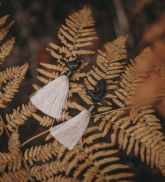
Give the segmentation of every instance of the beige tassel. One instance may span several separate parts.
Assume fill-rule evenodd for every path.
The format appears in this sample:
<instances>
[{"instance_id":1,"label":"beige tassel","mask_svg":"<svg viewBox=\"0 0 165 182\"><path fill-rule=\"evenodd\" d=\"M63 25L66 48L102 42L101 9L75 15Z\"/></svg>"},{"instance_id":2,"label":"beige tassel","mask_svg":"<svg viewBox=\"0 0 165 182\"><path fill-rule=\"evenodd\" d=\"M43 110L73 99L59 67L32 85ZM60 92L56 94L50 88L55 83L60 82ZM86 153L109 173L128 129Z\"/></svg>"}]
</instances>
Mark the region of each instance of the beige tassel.
<instances>
[{"instance_id":1,"label":"beige tassel","mask_svg":"<svg viewBox=\"0 0 165 182\"><path fill-rule=\"evenodd\" d=\"M76 116L69 120L59 125L52 128L50 128L51 135L67 148L70 150L74 149L73 148L78 142L82 137L89 123L90 118L91 116L91 112L88 110L84 110Z\"/></svg>"},{"instance_id":2,"label":"beige tassel","mask_svg":"<svg viewBox=\"0 0 165 182\"><path fill-rule=\"evenodd\" d=\"M64 75L62 76L61 76L52 81L37 91L30 96L31 97L30 99L33 105L34 105L40 110L44 113L54 118L58 119L61 117L62 111L63 108L68 96L69 88L69 80L68 76Z\"/></svg>"}]
</instances>

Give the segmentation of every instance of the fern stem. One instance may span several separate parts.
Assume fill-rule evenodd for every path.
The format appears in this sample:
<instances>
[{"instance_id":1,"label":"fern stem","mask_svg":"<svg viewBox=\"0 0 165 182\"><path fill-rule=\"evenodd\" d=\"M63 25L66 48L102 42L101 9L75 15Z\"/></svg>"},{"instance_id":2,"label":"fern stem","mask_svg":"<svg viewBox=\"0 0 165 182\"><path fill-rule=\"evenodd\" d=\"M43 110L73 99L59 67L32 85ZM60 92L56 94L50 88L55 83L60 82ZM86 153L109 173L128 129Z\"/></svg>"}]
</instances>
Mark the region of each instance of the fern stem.
<instances>
[{"instance_id":1,"label":"fern stem","mask_svg":"<svg viewBox=\"0 0 165 182\"><path fill-rule=\"evenodd\" d=\"M29 139L20 145L20 149L22 147L29 142L34 139L50 131L49 129L45 131L37 135L36 135L33 137Z\"/></svg>"},{"instance_id":2,"label":"fern stem","mask_svg":"<svg viewBox=\"0 0 165 182\"><path fill-rule=\"evenodd\" d=\"M93 166L97 168L98 172L104 177L104 175L99 168L95 165L94 161L90 158L88 154L85 150L82 145L82 141L80 145L82 150L86 155L93 165Z\"/></svg>"},{"instance_id":3,"label":"fern stem","mask_svg":"<svg viewBox=\"0 0 165 182\"><path fill-rule=\"evenodd\" d=\"M123 110L132 109L130 108L139 106L155 101L165 99L165 97L160 97L162 98L155 99L148 101L135 105L133 105L128 107L115 109L116 110L112 110L105 112L93 115L92 117L94 117L100 114L104 114L102 115L106 114L120 110Z\"/></svg>"},{"instance_id":4,"label":"fern stem","mask_svg":"<svg viewBox=\"0 0 165 182\"><path fill-rule=\"evenodd\" d=\"M7 134L9 139L10 139L10 135L3 120L0 114L0 118L3 123L3 125Z\"/></svg>"},{"instance_id":5,"label":"fern stem","mask_svg":"<svg viewBox=\"0 0 165 182\"><path fill-rule=\"evenodd\" d=\"M28 171L30 177L30 181L32 182L32 177L31 179L30 171L26 162L20 149L20 153L25 166L27 171ZM10 135L6 126L0 114L0 118L3 123L4 127L9 139L10 139Z\"/></svg>"}]
</instances>

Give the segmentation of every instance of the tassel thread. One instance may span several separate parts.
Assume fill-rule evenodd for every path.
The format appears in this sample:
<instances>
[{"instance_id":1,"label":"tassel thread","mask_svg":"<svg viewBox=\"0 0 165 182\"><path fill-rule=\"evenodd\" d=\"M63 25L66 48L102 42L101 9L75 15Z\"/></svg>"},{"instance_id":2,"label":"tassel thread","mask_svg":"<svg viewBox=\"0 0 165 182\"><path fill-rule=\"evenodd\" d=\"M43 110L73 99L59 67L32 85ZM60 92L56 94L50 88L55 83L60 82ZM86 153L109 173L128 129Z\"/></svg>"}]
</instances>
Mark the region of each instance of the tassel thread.
<instances>
[{"instance_id":1,"label":"tassel thread","mask_svg":"<svg viewBox=\"0 0 165 182\"><path fill-rule=\"evenodd\" d=\"M50 82L46 85L34 93L30 96L30 99L33 105L34 105L40 110L44 113L54 118L59 119L60 119L62 112L62 110L67 99L69 90L69 80L68 76L64 75L61 76Z\"/></svg>"},{"instance_id":2,"label":"tassel thread","mask_svg":"<svg viewBox=\"0 0 165 182\"><path fill-rule=\"evenodd\" d=\"M89 110L85 110L81 112L78 115L67 121L59 125L52 128L50 128L51 135L67 148L70 150L72 150L74 147L82 137L89 123L90 117L91 117L91 113Z\"/></svg>"}]
</instances>

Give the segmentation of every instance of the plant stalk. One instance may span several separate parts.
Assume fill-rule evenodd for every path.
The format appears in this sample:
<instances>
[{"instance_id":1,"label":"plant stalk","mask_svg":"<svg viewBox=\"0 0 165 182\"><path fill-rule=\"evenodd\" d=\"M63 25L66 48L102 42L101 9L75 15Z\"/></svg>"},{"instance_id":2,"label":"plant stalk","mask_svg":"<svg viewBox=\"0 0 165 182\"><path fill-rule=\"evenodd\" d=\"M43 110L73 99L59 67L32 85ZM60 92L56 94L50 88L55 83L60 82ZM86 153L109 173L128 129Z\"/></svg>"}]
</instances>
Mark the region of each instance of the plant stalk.
<instances>
[{"instance_id":1,"label":"plant stalk","mask_svg":"<svg viewBox=\"0 0 165 182\"><path fill-rule=\"evenodd\" d=\"M94 117L100 114L104 114L102 115L106 114L120 110L132 109L130 108L134 107L141 106L141 105L149 103L155 101L165 99L165 97L163 97L161 98L155 99L148 101L135 105L129 106L129 107L114 109L116 110L112 110L105 112L93 115L92 117Z\"/></svg>"},{"instance_id":2,"label":"plant stalk","mask_svg":"<svg viewBox=\"0 0 165 182\"><path fill-rule=\"evenodd\" d=\"M49 129L45 131L37 135L36 135L33 137L29 139L20 145L20 149L22 147L29 142L34 139L50 131Z\"/></svg>"}]
</instances>

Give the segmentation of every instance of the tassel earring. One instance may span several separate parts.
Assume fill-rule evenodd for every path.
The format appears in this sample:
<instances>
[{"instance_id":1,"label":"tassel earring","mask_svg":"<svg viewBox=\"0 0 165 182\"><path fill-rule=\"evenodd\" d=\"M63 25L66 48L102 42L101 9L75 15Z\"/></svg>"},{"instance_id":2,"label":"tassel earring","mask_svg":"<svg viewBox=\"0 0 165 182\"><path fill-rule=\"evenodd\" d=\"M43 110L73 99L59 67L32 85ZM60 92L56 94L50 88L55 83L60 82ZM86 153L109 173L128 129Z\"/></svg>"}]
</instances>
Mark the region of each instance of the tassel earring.
<instances>
[{"instance_id":1,"label":"tassel earring","mask_svg":"<svg viewBox=\"0 0 165 182\"><path fill-rule=\"evenodd\" d=\"M82 137L88 125L90 120L91 114L95 108L95 105L91 105L87 111L87 109L81 112L76 116L69 120L57 126L50 128L51 135L67 148L70 150L74 149L73 148L78 142ZM101 97L105 94L105 85L106 83L104 79L101 79L96 85L94 89L95 90L88 90L86 94L90 96L91 97L93 102L101 102L102 105L106 106L106 102L103 101Z\"/></svg>"},{"instance_id":2,"label":"tassel earring","mask_svg":"<svg viewBox=\"0 0 165 182\"><path fill-rule=\"evenodd\" d=\"M74 70L78 69L81 64L81 60L80 58L76 58L74 61L66 62L65 60L61 59L59 60L64 63L70 70L67 71L66 74L61 76L50 82L46 85L37 91L33 93L30 97L30 99L33 105L34 105L40 110L47 115L48 115L54 118L59 119L61 116L64 105L68 96L69 90L69 78Z\"/></svg>"}]
</instances>

